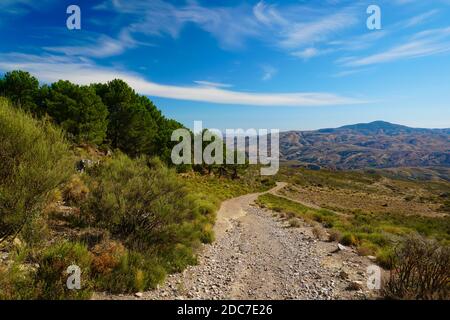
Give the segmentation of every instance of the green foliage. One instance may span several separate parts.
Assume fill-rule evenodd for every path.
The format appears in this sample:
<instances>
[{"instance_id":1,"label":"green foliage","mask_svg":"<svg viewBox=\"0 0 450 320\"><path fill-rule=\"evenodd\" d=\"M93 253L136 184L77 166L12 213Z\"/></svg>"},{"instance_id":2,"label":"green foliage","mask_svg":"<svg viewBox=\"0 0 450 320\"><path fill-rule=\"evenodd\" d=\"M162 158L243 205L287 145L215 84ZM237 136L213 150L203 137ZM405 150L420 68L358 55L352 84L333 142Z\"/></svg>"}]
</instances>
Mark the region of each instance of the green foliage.
<instances>
[{"instance_id":1,"label":"green foliage","mask_svg":"<svg viewBox=\"0 0 450 320\"><path fill-rule=\"evenodd\" d=\"M87 142L95 144L101 144L106 136L108 110L92 88L85 86L80 86L73 84L68 81L59 81L52 84L45 99L45 108L48 114L78 143L83 142Z\"/></svg>"},{"instance_id":2,"label":"green foliage","mask_svg":"<svg viewBox=\"0 0 450 320\"><path fill-rule=\"evenodd\" d=\"M6 100L0 98L0 227L0 242L17 234L27 222L31 220L36 214L40 213L48 193L66 179L70 171L72 164L68 146L64 141L62 132L46 121L40 121L33 119L21 110L12 108Z\"/></svg>"},{"instance_id":3,"label":"green foliage","mask_svg":"<svg viewBox=\"0 0 450 320\"><path fill-rule=\"evenodd\" d=\"M91 195L81 210L87 215L91 213L99 226L110 230L112 234L126 241L129 247L136 249L146 249L161 250L165 248L171 248L178 243L182 243L190 239L185 239L184 229L189 228L189 224L195 220L194 204L188 196L187 190L178 179L175 173L168 169L158 160L148 160L142 157L133 160L124 155L119 154L115 158L89 170L89 177L88 182Z\"/></svg>"},{"instance_id":4,"label":"green foliage","mask_svg":"<svg viewBox=\"0 0 450 320\"><path fill-rule=\"evenodd\" d=\"M12 265L6 268L0 268L0 300L26 300L35 299L37 295L37 291L35 287L34 276L35 271L23 267L22 261L15 261Z\"/></svg>"},{"instance_id":5,"label":"green foliage","mask_svg":"<svg viewBox=\"0 0 450 320\"><path fill-rule=\"evenodd\" d=\"M213 240L212 225L216 208L204 203L196 196L190 193L173 170L169 169L159 160L142 157L132 159L123 154L119 154L103 163L88 170L85 179L90 191L86 200L82 203L81 214L91 226L108 230L114 238L123 242L129 251L113 269L111 273L101 274L98 280L102 288L115 291L136 289L153 287L164 278L164 274L183 270L187 265L196 263L195 252L201 242L207 242ZM136 279L140 284L132 284Z\"/></svg>"},{"instance_id":6,"label":"green foliage","mask_svg":"<svg viewBox=\"0 0 450 320\"><path fill-rule=\"evenodd\" d=\"M90 266L92 258L89 252L85 246L78 243L64 242L60 242L45 249L38 259L39 267L36 274L35 285L39 293L38 299L54 300L65 299L87 299L91 297L92 284L90 280ZM67 268L72 265L80 266L81 274L81 290L68 290L66 282L68 277Z\"/></svg>"},{"instance_id":7,"label":"green foliage","mask_svg":"<svg viewBox=\"0 0 450 320\"><path fill-rule=\"evenodd\" d=\"M26 111L33 112L37 111L37 102L39 95L39 84L38 80L27 72L21 71L13 71L5 74L3 79L0 83L0 95L7 97L16 105L20 107Z\"/></svg>"},{"instance_id":8,"label":"green foliage","mask_svg":"<svg viewBox=\"0 0 450 320\"><path fill-rule=\"evenodd\" d=\"M39 86L38 80L25 71L14 71L6 74L0 81L0 94L11 99L14 104L38 117L43 117L47 114L66 131L69 137L76 143L88 143L100 145L104 143L114 148L118 148L130 156L135 157L142 155L159 156L165 163L170 164L171 150L176 143L171 141L171 135L174 130L183 127L178 121L165 118L149 98L139 95L123 81L117 79L105 84L97 84L89 86L80 86L67 81L59 81L50 85Z\"/></svg>"},{"instance_id":9,"label":"green foliage","mask_svg":"<svg viewBox=\"0 0 450 320\"><path fill-rule=\"evenodd\" d=\"M99 84L94 86L98 95L99 95L109 111L108 139L109 139L113 148L119 148L124 152L134 157L143 154L152 154L156 153L156 136L158 127L152 113L157 114L155 106L146 98L139 97L123 80L114 80L106 84Z\"/></svg>"},{"instance_id":10,"label":"green foliage","mask_svg":"<svg viewBox=\"0 0 450 320\"><path fill-rule=\"evenodd\" d=\"M431 237L443 243L449 243L450 239L450 220L446 217L428 217L415 215L358 213L351 215L339 215L327 210L319 210L307 207L299 203L270 194L264 194L259 197L257 201L259 205L266 207L272 210L287 213L293 213L298 217L308 220L313 220L319 222L326 228L331 228L331 232L337 235L332 237L344 245L364 247L366 251L377 254L378 262L384 267L389 267L389 259L392 248L396 241L405 235L416 232L424 236Z\"/></svg>"},{"instance_id":11,"label":"green foliage","mask_svg":"<svg viewBox=\"0 0 450 320\"><path fill-rule=\"evenodd\" d=\"M94 278L97 290L103 290L114 293L135 292L148 290L154 288L163 281L166 275L166 272L159 262L154 257L134 251L130 251L121 256L118 262L110 272L97 273Z\"/></svg>"},{"instance_id":12,"label":"green foliage","mask_svg":"<svg viewBox=\"0 0 450 320\"><path fill-rule=\"evenodd\" d=\"M90 298L92 289L92 283L90 279L90 266L92 259L91 255L85 246L78 243L74 243L63 241L49 246L40 251L34 252L27 249L23 249L15 254L13 265L0 268L0 300L6 299L10 300L27 299L63 300L70 299L86 299ZM80 267L81 271L81 290L69 290L67 287L67 279L69 276L66 269L72 265L76 265Z\"/></svg>"}]
</instances>

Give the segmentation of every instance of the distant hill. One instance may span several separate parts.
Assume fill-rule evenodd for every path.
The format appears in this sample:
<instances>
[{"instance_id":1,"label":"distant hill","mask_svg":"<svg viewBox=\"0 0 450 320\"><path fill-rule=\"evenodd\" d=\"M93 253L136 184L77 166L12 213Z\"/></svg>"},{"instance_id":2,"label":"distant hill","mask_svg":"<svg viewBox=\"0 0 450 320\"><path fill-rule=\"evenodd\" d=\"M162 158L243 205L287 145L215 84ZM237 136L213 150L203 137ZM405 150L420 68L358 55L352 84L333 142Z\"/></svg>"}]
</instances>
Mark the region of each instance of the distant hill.
<instances>
[{"instance_id":1,"label":"distant hill","mask_svg":"<svg viewBox=\"0 0 450 320\"><path fill-rule=\"evenodd\" d=\"M308 166L317 166L335 169L386 168L407 167L450 167L450 129L431 129L413 128L382 121L350 125L337 128L312 131L292 131L280 133L280 153L283 160L295 161Z\"/></svg>"}]
</instances>

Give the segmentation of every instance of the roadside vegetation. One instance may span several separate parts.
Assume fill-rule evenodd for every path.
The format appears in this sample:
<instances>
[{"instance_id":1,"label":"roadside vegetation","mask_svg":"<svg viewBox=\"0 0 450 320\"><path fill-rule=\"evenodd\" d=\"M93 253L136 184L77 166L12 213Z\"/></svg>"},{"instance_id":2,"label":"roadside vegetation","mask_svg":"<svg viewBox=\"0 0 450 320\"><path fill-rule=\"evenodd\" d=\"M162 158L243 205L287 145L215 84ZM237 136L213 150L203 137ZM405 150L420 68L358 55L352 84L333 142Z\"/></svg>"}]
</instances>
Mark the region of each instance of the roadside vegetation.
<instances>
[{"instance_id":1,"label":"roadside vegetation","mask_svg":"<svg viewBox=\"0 0 450 320\"><path fill-rule=\"evenodd\" d=\"M0 107L0 246L0 299L88 299L95 290L120 293L141 291L156 287L170 273L182 271L186 266L197 263L196 254L203 243L211 243L214 239L213 227L218 209L222 200L247 193L267 189L273 185L273 181L259 179L254 168L244 165L230 167L200 166L172 167L169 162L172 145L170 138L172 130L182 127L178 122L164 118L148 98L137 95L127 84L120 80L89 86L79 86L66 81L60 81L49 86L40 86L37 80L26 72L14 71L5 75L0 83ZM69 290L66 285L69 265L78 265L81 270L82 290Z\"/></svg>"},{"instance_id":2,"label":"roadside vegetation","mask_svg":"<svg viewBox=\"0 0 450 320\"><path fill-rule=\"evenodd\" d=\"M271 194L261 195L257 200L259 205L270 209L286 220L291 227L301 226L301 221L312 226L317 238L328 241L336 241L344 245L353 247L361 256L375 256L377 264L390 271L390 277L386 283L383 293L386 298L401 299L433 299L450 297L448 258L450 243L450 218L443 208L448 198L450 188L448 182L437 178L432 180L408 179L397 177L391 171L387 177L382 172L372 171L346 172L283 167L278 178L291 183L279 192L279 196Z\"/></svg>"}]
</instances>

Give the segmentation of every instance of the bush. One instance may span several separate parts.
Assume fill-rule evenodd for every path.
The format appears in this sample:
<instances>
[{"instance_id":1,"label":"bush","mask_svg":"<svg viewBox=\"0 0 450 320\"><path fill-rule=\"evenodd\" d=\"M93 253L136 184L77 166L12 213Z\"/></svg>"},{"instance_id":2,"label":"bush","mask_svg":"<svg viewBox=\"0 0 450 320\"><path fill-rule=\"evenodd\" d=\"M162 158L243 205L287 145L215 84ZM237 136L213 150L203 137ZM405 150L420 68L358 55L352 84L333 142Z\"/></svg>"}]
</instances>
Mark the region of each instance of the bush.
<instances>
[{"instance_id":1,"label":"bush","mask_svg":"<svg viewBox=\"0 0 450 320\"><path fill-rule=\"evenodd\" d=\"M164 280L166 273L164 269L158 261L154 257L134 251L130 251L120 256L120 259L117 265L115 265L111 272L105 272L101 274L96 274L94 278L97 290L105 290L114 293L132 292L143 291L154 288Z\"/></svg>"},{"instance_id":2,"label":"bush","mask_svg":"<svg viewBox=\"0 0 450 320\"><path fill-rule=\"evenodd\" d=\"M174 171L167 168L157 159L149 160L143 157L133 159L118 153L115 157L87 170L86 181L90 190L87 200L82 203L81 216L89 220L94 227L108 230L113 238L123 243L127 250L126 254L120 255L119 263L113 253L95 254L101 247L94 247L94 269L97 285L102 289L117 292L152 288L162 280L166 273L181 271L188 265L197 263L195 253L201 242L211 242L214 238L213 228L216 206L206 202L189 193Z\"/></svg>"},{"instance_id":3,"label":"bush","mask_svg":"<svg viewBox=\"0 0 450 320\"><path fill-rule=\"evenodd\" d=\"M358 240L355 236L354 234L350 233L344 233L341 240L340 241L341 244L348 246L355 246L358 244Z\"/></svg>"},{"instance_id":4,"label":"bush","mask_svg":"<svg viewBox=\"0 0 450 320\"><path fill-rule=\"evenodd\" d=\"M342 233L337 230L333 229L332 229L328 231L329 235L329 241L333 241L340 242L342 238Z\"/></svg>"},{"instance_id":5,"label":"bush","mask_svg":"<svg viewBox=\"0 0 450 320\"><path fill-rule=\"evenodd\" d=\"M0 300L26 300L35 299L37 295L35 287L33 270L25 268L19 263L15 262L12 266L8 267L0 267Z\"/></svg>"},{"instance_id":6,"label":"bush","mask_svg":"<svg viewBox=\"0 0 450 320\"><path fill-rule=\"evenodd\" d=\"M289 226L293 228L299 228L301 225L300 220L297 218L293 217L288 220Z\"/></svg>"},{"instance_id":7,"label":"bush","mask_svg":"<svg viewBox=\"0 0 450 320\"><path fill-rule=\"evenodd\" d=\"M186 189L178 179L175 173L167 168L158 160L149 161L145 158L140 158L133 160L124 155L119 155L112 159L87 171L89 175L87 179L91 191L88 199L82 207L82 216L90 214L94 215L97 226L108 229L112 235L123 240L129 248L140 251L144 250L163 251L171 248L178 243L189 243L192 239L186 238L185 229L194 226L197 217L193 209L195 205L189 197Z\"/></svg>"},{"instance_id":8,"label":"bush","mask_svg":"<svg viewBox=\"0 0 450 320\"><path fill-rule=\"evenodd\" d=\"M389 247L378 250L376 257L376 261L378 265L385 269L390 270L393 268L392 262L393 260L392 258L394 253L392 247Z\"/></svg>"},{"instance_id":9,"label":"bush","mask_svg":"<svg viewBox=\"0 0 450 320\"><path fill-rule=\"evenodd\" d=\"M41 254L38 259L39 268L36 274L35 285L39 293L37 298L40 299L58 300L63 299L87 299L91 297L92 284L90 280L90 266L92 259L90 253L84 245L78 243L62 242L53 245L45 249ZM81 271L81 290L69 290L67 287L67 277L68 279L67 268L72 265L76 265L80 267Z\"/></svg>"},{"instance_id":10,"label":"bush","mask_svg":"<svg viewBox=\"0 0 450 320\"><path fill-rule=\"evenodd\" d=\"M313 235L319 240L323 240L327 238L326 237L327 234L320 225L314 225L313 229L312 230Z\"/></svg>"},{"instance_id":11,"label":"bush","mask_svg":"<svg viewBox=\"0 0 450 320\"><path fill-rule=\"evenodd\" d=\"M449 292L450 286L450 247L441 245L436 241L427 239L417 235L408 236L395 250L390 262L393 268L390 275L390 278L384 289L385 296L389 298L402 299L446 299L450 298Z\"/></svg>"},{"instance_id":12,"label":"bush","mask_svg":"<svg viewBox=\"0 0 450 320\"><path fill-rule=\"evenodd\" d=\"M48 194L66 179L70 173L71 162L68 145L64 142L63 133L48 122L35 120L20 110L12 108L5 99L0 98L0 224L0 242L13 237L20 232L25 224L41 211Z\"/></svg>"},{"instance_id":13,"label":"bush","mask_svg":"<svg viewBox=\"0 0 450 320\"><path fill-rule=\"evenodd\" d=\"M68 205L75 205L80 204L84 199L85 201L89 192L89 188L85 184L79 175L73 175L68 182L64 187L63 192L63 197L65 201Z\"/></svg>"},{"instance_id":14,"label":"bush","mask_svg":"<svg viewBox=\"0 0 450 320\"><path fill-rule=\"evenodd\" d=\"M121 244L119 242L106 240L94 246L91 251L93 256L92 261L92 274L108 274L112 272L119 264L122 258L127 252L125 247Z\"/></svg>"}]
</instances>

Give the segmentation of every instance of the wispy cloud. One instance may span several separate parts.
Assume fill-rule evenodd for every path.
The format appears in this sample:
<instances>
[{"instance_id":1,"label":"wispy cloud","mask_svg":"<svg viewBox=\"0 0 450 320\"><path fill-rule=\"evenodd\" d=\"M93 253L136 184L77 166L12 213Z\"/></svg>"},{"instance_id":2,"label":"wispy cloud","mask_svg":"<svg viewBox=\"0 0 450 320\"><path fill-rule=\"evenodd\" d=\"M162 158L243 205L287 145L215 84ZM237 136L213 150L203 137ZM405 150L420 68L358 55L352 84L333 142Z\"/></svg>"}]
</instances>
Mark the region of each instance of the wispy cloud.
<instances>
[{"instance_id":1,"label":"wispy cloud","mask_svg":"<svg viewBox=\"0 0 450 320\"><path fill-rule=\"evenodd\" d=\"M129 39L123 37L119 37L119 39L114 39L108 36L104 35L100 35L95 39L86 39L82 44L70 46L62 46L44 47L43 49L50 52L58 53L62 53L69 56L84 56L89 57L100 58L118 55L124 52L128 48L132 47L135 45L134 41L130 41Z\"/></svg>"},{"instance_id":2,"label":"wispy cloud","mask_svg":"<svg viewBox=\"0 0 450 320\"><path fill-rule=\"evenodd\" d=\"M366 101L337 95L329 93L314 92L270 93L259 92L255 93L234 91L212 86L176 86L156 83L145 79L137 74L115 70L98 66L88 60L84 59L55 56L40 56L11 53L9 54L0 54L0 69L6 71L16 69L26 70L35 75L46 82L52 82L62 79L69 80L79 84L88 84L98 82L106 82L118 78L123 79L138 92L145 95L174 99L224 104L262 106L291 106L296 107L359 104L366 103Z\"/></svg>"},{"instance_id":3,"label":"wispy cloud","mask_svg":"<svg viewBox=\"0 0 450 320\"><path fill-rule=\"evenodd\" d=\"M341 71L336 73L332 75L332 77L337 78L341 78L353 75L362 73L371 70L370 68L365 68L361 69L353 69Z\"/></svg>"},{"instance_id":4,"label":"wispy cloud","mask_svg":"<svg viewBox=\"0 0 450 320\"><path fill-rule=\"evenodd\" d=\"M194 24L201 29L213 35L218 41L221 47L227 49L243 48L248 39L258 39L270 45L289 51L303 49L330 39L343 30L350 28L358 22L356 11L351 7L334 12L328 9L312 10L304 4L272 5L262 1L253 6L244 4L236 6L203 6L195 1L189 1L186 5L177 6L160 0L146 1L107 0L95 8L99 10L114 10L117 14L128 17L132 22L125 28L130 35L139 34L150 36L161 36L168 35L174 38L178 38L183 28L188 24Z\"/></svg>"},{"instance_id":5,"label":"wispy cloud","mask_svg":"<svg viewBox=\"0 0 450 320\"><path fill-rule=\"evenodd\" d=\"M403 26L406 27L413 27L423 23L429 20L433 17L437 15L439 12L439 10L435 9L428 11L410 18L402 23Z\"/></svg>"},{"instance_id":6,"label":"wispy cloud","mask_svg":"<svg viewBox=\"0 0 450 320\"><path fill-rule=\"evenodd\" d=\"M263 67L262 65L263 74L262 79L263 81L267 81L272 79L274 75L276 75L278 71L278 69L272 66L268 65L264 65Z\"/></svg>"},{"instance_id":7,"label":"wispy cloud","mask_svg":"<svg viewBox=\"0 0 450 320\"><path fill-rule=\"evenodd\" d=\"M25 14L29 12L34 10L38 10L42 8L48 4L56 0L43 0L38 2L33 0L0 0L0 16L2 13L11 14Z\"/></svg>"},{"instance_id":8,"label":"wispy cloud","mask_svg":"<svg viewBox=\"0 0 450 320\"><path fill-rule=\"evenodd\" d=\"M325 16L313 21L306 23L295 23L290 25L283 33L282 39L280 42L280 46L288 48L296 48L326 41L331 36L342 30L346 29L354 25L358 21L354 15L347 11Z\"/></svg>"},{"instance_id":9,"label":"wispy cloud","mask_svg":"<svg viewBox=\"0 0 450 320\"><path fill-rule=\"evenodd\" d=\"M384 63L407 59L429 56L450 51L450 26L449 28L433 29L427 30L416 34L406 42L395 46L381 52L364 57L350 57L341 61L344 65L352 67L358 67Z\"/></svg>"},{"instance_id":10,"label":"wispy cloud","mask_svg":"<svg viewBox=\"0 0 450 320\"><path fill-rule=\"evenodd\" d=\"M183 6L176 6L166 2L158 0L148 1L137 1L109 0L96 7L99 10L113 10L118 14L127 16L133 21L126 29L130 34L137 33L153 36L157 36L168 35L176 39L185 25L192 23L207 32L212 34L219 42L222 47L227 48L238 48L243 46L246 39L252 37L259 35L260 27L256 20L249 14L251 7L245 5L241 5L236 7L205 7L200 5L196 2L192 1Z\"/></svg>"},{"instance_id":11,"label":"wispy cloud","mask_svg":"<svg viewBox=\"0 0 450 320\"><path fill-rule=\"evenodd\" d=\"M233 86L230 84L215 82L199 80L193 82L199 85L205 87L220 88L229 88Z\"/></svg>"}]
</instances>

